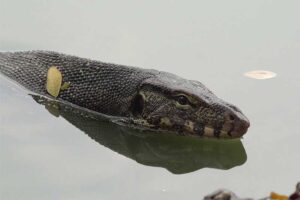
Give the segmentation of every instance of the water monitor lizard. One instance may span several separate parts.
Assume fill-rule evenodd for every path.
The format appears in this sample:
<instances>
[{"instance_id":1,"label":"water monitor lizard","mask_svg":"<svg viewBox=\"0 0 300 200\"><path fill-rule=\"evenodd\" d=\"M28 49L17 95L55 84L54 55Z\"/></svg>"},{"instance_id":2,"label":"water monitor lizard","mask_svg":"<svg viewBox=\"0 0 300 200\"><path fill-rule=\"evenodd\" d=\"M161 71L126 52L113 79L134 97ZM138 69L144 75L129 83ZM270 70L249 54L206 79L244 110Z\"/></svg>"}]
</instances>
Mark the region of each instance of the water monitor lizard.
<instances>
[{"instance_id":1,"label":"water monitor lizard","mask_svg":"<svg viewBox=\"0 0 300 200\"><path fill-rule=\"evenodd\" d=\"M98 112L111 116L122 117L128 123L153 129L167 130L184 135L190 135L207 137L234 138L240 137L245 134L249 126L249 121L237 107L222 100L215 96L209 89L199 82L185 79L170 73L159 71L106 63L48 51L25 51L23 52L0 52L0 72L17 82L26 88L38 94L52 98L47 92L45 85L47 80L47 72L51 66L56 66L62 75L62 82L70 84L68 88L60 91L56 99L59 101L65 101Z\"/></svg>"}]
</instances>

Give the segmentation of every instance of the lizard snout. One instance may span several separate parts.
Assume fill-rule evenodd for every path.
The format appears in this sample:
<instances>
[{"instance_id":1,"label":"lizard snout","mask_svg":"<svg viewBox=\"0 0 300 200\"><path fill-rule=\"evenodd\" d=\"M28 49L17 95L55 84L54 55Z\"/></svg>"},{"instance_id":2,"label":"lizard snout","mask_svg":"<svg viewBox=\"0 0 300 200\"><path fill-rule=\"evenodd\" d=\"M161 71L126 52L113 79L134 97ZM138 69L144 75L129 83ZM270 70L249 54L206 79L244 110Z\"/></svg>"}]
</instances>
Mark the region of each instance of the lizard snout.
<instances>
[{"instance_id":1,"label":"lizard snout","mask_svg":"<svg viewBox=\"0 0 300 200\"><path fill-rule=\"evenodd\" d=\"M247 131L250 125L250 123L248 119L240 110L235 109L231 109L225 113L225 117L227 122L223 125L229 127L230 125L230 129L228 131L228 135L229 135L234 138L237 138L243 136Z\"/></svg>"}]
</instances>

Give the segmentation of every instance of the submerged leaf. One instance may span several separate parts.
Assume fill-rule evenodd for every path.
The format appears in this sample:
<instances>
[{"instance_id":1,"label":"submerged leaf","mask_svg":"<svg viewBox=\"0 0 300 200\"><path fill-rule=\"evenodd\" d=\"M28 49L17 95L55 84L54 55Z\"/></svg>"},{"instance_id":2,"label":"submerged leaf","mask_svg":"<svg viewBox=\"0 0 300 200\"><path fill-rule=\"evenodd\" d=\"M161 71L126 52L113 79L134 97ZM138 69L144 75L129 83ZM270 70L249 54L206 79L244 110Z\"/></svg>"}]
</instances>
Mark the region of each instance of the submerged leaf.
<instances>
[{"instance_id":1,"label":"submerged leaf","mask_svg":"<svg viewBox=\"0 0 300 200\"><path fill-rule=\"evenodd\" d=\"M60 91L62 80L62 76L61 72L56 68L58 67L53 66L49 68L47 74L47 80L46 87L47 91L51 96L56 97L58 96Z\"/></svg>"}]
</instances>

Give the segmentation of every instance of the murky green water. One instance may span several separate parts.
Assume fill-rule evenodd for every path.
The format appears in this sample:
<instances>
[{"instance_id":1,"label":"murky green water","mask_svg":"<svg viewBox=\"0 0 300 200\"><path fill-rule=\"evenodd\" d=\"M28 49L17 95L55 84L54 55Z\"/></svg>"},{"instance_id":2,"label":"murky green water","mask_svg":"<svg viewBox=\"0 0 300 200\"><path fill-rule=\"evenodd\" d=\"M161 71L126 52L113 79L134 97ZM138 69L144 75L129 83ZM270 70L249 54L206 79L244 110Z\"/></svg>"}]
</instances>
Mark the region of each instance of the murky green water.
<instances>
[{"instance_id":1,"label":"murky green water","mask_svg":"<svg viewBox=\"0 0 300 200\"><path fill-rule=\"evenodd\" d=\"M61 111L54 110L51 102L47 102L34 98L0 75L0 199L173 199L200 199L206 194L220 187L231 189L241 196L264 197L272 190L281 193L290 194L294 189L294 185L300 178L299 170L300 136L299 127L300 73L300 22L299 1L191 1L187 2L179 1L35 1L0 0L0 51L37 49L52 50L99 60L172 72L186 78L198 80L204 83L220 97L240 107L251 121L251 128L241 141L208 141L163 135L145 134L130 129L117 127L98 118L70 112L65 105L60 105ZM275 78L263 80L254 80L242 75L251 70L268 70L278 74Z\"/></svg>"}]
</instances>

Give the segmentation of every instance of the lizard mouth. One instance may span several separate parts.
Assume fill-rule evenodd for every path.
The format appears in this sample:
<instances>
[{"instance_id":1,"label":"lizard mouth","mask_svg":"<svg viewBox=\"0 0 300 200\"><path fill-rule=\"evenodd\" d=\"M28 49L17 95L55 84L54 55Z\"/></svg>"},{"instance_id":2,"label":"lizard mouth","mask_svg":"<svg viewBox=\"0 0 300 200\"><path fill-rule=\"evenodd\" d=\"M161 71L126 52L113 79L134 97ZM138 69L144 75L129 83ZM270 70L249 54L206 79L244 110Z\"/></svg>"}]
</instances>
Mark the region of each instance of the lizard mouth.
<instances>
[{"instance_id":1,"label":"lizard mouth","mask_svg":"<svg viewBox=\"0 0 300 200\"><path fill-rule=\"evenodd\" d=\"M240 118L235 117L237 118L226 120L226 121L223 125L219 126L207 125L209 124L203 125L199 124L189 121L185 122L184 129L188 132L193 135L197 135L205 137L210 137L210 138L214 137L219 138L239 138L243 136L247 131L250 125L249 120L245 117L238 117Z\"/></svg>"},{"instance_id":2,"label":"lizard mouth","mask_svg":"<svg viewBox=\"0 0 300 200\"><path fill-rule=\"evenodd\" d=\"M242 123L238 124L232 124L230 129L227 129L224 125L222 129L218 129L210 126L205 126L203 132L203 136L208 137L227 138L239 138L243 136L247 131L250 124L244 123Z\"/></svg>"},{"instance_id":3,"label":"lizard mouth","mask_svg":"<svg viewBox=\"0 0 300 200\"><path fill-rule=\"evenodd\" d=\"M205 126L203 135L205 136L212 137L224 138L228 137L233 138L239 138L243 136L247 131L250 125L250 124L249 120L245 117L241 118L236 118L233 120L231 119L224 123L221 129L219 129L209 126Z\"/></svg>"},{"instance_id":4,"label":"lizard mouth","mask_svg":"<svg viewBox=\"0 0 300 200\"><path fill-rule=\"evenodd\" d=\"M219 125L215 124L203 124L195 122L188 120L183 124L179 125L173 122L167 117L162 117L158 119L158 124L153 124L154 120L135 120L134 123L139 125L148 127L149 128L174 131L184 135L188 135L204 137L211 138L239 138L243 136L247 131L250 125L249 121L246 117L242 116L228 117L226 118L225 123Z\"/></svg>"}]
</instances>

